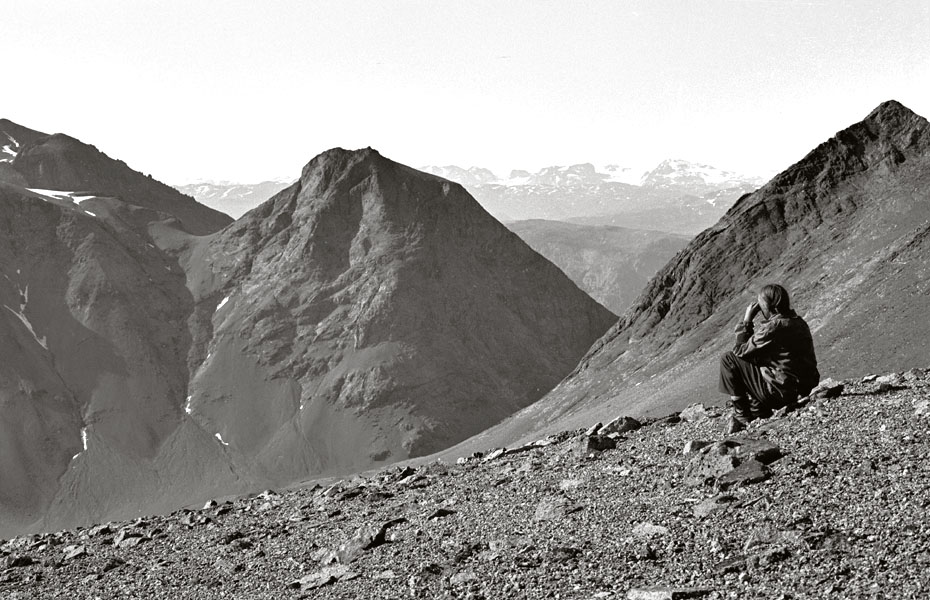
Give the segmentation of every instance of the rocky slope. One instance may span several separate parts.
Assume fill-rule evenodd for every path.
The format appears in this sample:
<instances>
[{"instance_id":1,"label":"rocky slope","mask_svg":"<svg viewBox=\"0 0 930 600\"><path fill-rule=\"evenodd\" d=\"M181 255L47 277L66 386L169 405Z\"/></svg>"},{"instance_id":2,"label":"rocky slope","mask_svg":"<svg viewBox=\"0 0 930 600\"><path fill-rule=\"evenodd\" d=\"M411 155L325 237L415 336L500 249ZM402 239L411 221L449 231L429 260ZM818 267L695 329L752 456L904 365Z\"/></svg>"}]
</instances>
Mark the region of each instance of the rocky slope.
<instances>
[{"instance_id":1,"label":"rocky slope","mask_svg":"<svg viewBox=\"0 0 930 600\"><path fill-rule=\"evenodd\" d=\"M460 186L388 161L373 151L331 151L310 162L298 182L232 225L202 237L230 219L68 137L55 134L23 146L10 165L36 189L0 182L0 474L0 535L160 511L206 497L287 483L313 475L349 472L438 450L473 434L539 398L573 368L580 356L617 318L485 212Z\"/></svg>"},{"instance_id":2,"label":"rocky slope","mask_svg":"<svg viewBox=\"0 0 930 600\"><path fill-rule=\"evenodd\" d=\"M193 340L190 413L219 432L233 453L241 451L273 478L289 478L332 469L346 470L435 451L478 432L537 399L566 375L589 346L616 318L578 289L562 273L487 214L460 186L389 161L371 149L355 152L332 150L308 163L299 181L215 236L184 248L182 257L197 307L194 316L206 337ZM265 407L252 402L252 397L265 397Z\"/></svg>"},{"instance_id":3,"label":"rocky slope","mask_svg":"<svg viewBox=\"0 0 930 600\"><path fill-rule=\"evenodd\" d=\"M791 291L794 306L812 327L823 375L844 377L865 369L921 365L930 353L930 322L924 316L930 309L930 127L927 121L893 100L880 105L862 121L842 131L730 209L719 223L702 233L657 274L615 327L594 345L577 370L544 399L474 442L479 447L527 436L552 423L585 422L618 409L637 415L662 413L696 400L709 401L715 398L719 355L733 342L732 329L760 285L770 281L781 282Z\"/></svg>"},{"instance_id":4,"label":"rocky slope","mask_svg":"<svg viewBox=\"0 0 930 600\"><path fill-rule=\"evenodd\" d=\"M516 233L534 249L558 266L582 289L615 313L622 314L638 296L650 278L687 244L690 238L686 236L653 231L629 229L620 227L588 225L542 220L508 222L508 228Z\"/></svg>"},{"instance_id":5,"label":"rocky slope","mask_svg":"<svg viewBox=\"0 0 930 600\"><path fill-rule=\"evenodd\" d=\"M924 598L930 588L930 527L925 516L930 496L930 379L922 370L829 383L799 409L755 424L739 436L722 438L720 412L699 405L639 428L632 420L550 435L531 446L496 451L448 465L434 462L414 468L393 468L289 491L270 492L166 515L11 539L0 545L0 591L6 598L256 598L624 598L629 599L722 598Z\"/></svg>"}]
</instances>

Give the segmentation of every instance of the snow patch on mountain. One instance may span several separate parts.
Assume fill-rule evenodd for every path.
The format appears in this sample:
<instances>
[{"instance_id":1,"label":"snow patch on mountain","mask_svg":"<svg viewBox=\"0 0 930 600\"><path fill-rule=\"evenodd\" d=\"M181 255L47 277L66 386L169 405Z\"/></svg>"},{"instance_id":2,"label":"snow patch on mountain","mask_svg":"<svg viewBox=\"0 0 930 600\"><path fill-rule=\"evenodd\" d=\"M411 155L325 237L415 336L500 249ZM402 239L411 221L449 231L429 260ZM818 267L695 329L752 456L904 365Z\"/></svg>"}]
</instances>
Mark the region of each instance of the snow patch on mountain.
<instances>
[{"instance_id":1,"label":"snow patch on mountain","mask_svg":"<svg viewBox=\"0 0 930 600\"><path fill-rule=\"evenodd\" d=\"M28 304L29 292L29 288L27 284L24 289L19 290L21 300L18 312L6 305L3 306L17 317L27 329L38 344L48 351L46 336L39 337L30 321L26 316L25 312ZM19 274L19 268L16 273Z\"/></svg>"},{"instance_id":2,"label":"snow patch on mountain","mask_svg":"<svg viewBox=\"0 0 930 600\"><path fill-rule=\"evenodd\" d=\"M0 155L0 162L12 162L12 159L17 156L20 145L18 141L13 138L10 134L3 132L11 144L4 144L0 150L3 154L10 155L7 157Z\"/></svg>"},{"instance_id":3,"label":"snow patch on mountain","mask_svg":"<svg viewBox=\"0 0 930 600\"><path fill-rule=\"evenodd\" d=\"M32 192L59 200L66 200L78 204L96 197L95 195L82 194L75 191L52 190L36 188L25 188Z\"/></svg>"}]
</instances>

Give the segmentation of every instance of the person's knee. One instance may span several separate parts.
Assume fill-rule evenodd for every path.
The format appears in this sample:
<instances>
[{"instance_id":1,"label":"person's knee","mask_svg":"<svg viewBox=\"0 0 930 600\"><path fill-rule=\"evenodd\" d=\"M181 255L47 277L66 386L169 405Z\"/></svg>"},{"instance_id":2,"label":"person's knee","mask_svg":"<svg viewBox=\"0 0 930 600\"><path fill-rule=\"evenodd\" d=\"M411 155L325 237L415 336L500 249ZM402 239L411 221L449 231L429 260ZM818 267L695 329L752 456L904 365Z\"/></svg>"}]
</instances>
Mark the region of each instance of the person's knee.
<instances>
[{"instance_id":1,"label":"person's knee","mask_svg":"<svg viewBox=\"0 0 930 600\"><path fill-rule=\"evenodd\" d=\"M733 351L728 351L722 355L720 359L720 363L721 367L726 369L730 369L737 364L737 357Z\"/></svg>"}]
</instances>

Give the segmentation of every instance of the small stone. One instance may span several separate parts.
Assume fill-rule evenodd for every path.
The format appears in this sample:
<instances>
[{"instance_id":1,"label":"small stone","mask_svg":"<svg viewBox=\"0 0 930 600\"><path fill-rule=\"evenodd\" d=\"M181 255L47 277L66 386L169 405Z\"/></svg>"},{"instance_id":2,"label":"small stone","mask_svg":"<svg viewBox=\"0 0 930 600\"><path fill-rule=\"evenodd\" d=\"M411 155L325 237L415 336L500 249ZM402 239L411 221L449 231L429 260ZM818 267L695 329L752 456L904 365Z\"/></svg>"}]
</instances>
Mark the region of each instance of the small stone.
<instances>
[{"instance_id":1,"label":"small stone","mask_svg":"<svg viewBox=\"0 0 930 600\"><path fill-rule=\"evenodd\" d=\"M678 414L676 413L659 419L654 422L654 425L661 427L667 427L677 425L681 420Z\"/></svg>"},{"instance_id":2,"label":"small stone","mask_svg":"<svg viewBox=\"0 0 930 600\"><path fill-rule=\"evenodd\" d=\"M26 567L37 563L30 555L18 555L14 554L9 556L4 559L5 564L5 568L17 568Z\"/></svg>"},{"instance_id":3,"label":"small stone","mask_svg":"<svg viewBox=\"0 0 930 600\"><path fill-rule=\"evenodd\" d=\"M496 459L504 455L506 448L498 448L493 450L486 456L482 460L482 462L488 462Z\"/></svg>"},{"instance_id":4,"label":"small stone","mask_svg":"<svg viewBox=\"0 0 930 600\"><path fill-rule=\"evenodd\" d=\"M766 480L769 476L769 472L764 464L754 459L750 459L740 464L735 468L717 479L717 483L721 490L725 490L737 485L758 483Z\"/></svg>"},{"instance_id":5,"label":"small stone","mask_svg":"<svg viewBox=\"0 0 930 600\"><path fill-rule=\"evenodd\" d=\"M437 519L441 518L455 514L454 510L443 508L438 508L427 516L427 520Z\"/></svg>"},{"instance_id":6,"label":"small stone","mask_svg":"<svg viewBox=\"0 0 930 600\"><path fill-rule=\"evenodd\" d=\"M107 572L126 564L125 560L118 558L114 557L107 560L101 568L102 572Z\"/></svg>"},{"instance_id":7,"label":"small stone","mask_svg":"<svg viewBox=\"0 0 930 600\"><path fill-rule=\"evenodd\" d=\"M578 479L562 479L559 485L559 489L563 491L570 491L576 489L582 485L582 481Z\"/></svg>"},{"instance_id":8,"label":"small stone","mask_svg":"<svg viewBox=\"0 0 930 600\"><path fill-rule=\"evenodd\" d=\"M565 497L557 496L545 498L538 503L534 515L534 521L558 520L577 509L577 507L573 506Z\"/></svg>"},{"instance_id":9,"label":"small stone","mask_svg":"<svg viewBox=\"0 0 930 600\"><path fill-rule=\"evenodd\" d=\"M812 398L831 398L840 396L845 389L844 385L831 378L823 380L810 392L809 396Z\"/></svg>"},{"instance_id":10,"label":"small stone","mask_svg":"<svg viewBox=\"0 0 930 600\"><path fill-rule=\"evenodd\" d=\"M450 583L453 585L460 585L468 583L474 581L479 580L477 575L474 571L468 570L457 573L450 578Z\"/></svg>"},{"instance_id":11,"label":"small stone","mask_svg":"<svg viewBox=\"0 0 930 600\"><path fill-rule=\"evenodd\" d=\"M578 458L587 458L593 455L595 456L603 451L616 448L616 440L606 435L595 435L591 436L581 436L574 444L573 451Z\"/></svg>"},{"instance_id":12,"label":"small stone","mask_svg":"<svg viewBox=\"0 0 930 600\"><path fill-rule=\"evenodd\" d=\"M914 415L918 417L924 417L930 415L930 400L926 399L918 401L915 405L915 410Z\"/></svg>"},{"instance_id":13,"label":"small stone","mask_svg":"<svg viewBox=\"0 0 930 600\"><path fill-rule=\"evenodd\" d=\"M394 481L399 481L416 474L416 470L409 466L406 466L399 471L393 477Z\"/></svg>"},{"instance_id":14,"label":"small stone","mask_svg":"<svg viewBox=\"0 0 930 600\"><path fill-rule=\"evenodd\" d=\"M685 600L698 598L702 598L711 594L713 590L707 588L687 587L652 587L648 588L634 588L628 591L626 598L629 600Z\"/></svg>"},{"instance_id":15,"label":"small stone","mask_svg":"<svg viewBox=\"0 0 930 600\"><path fill-rule=\"evenodd\" d=\"M625 416L621 416L614 419L600 429L599 434L604 435L619 434L637 430L641 428L642 424L637 420L631 417Z\"/></svg>"},{"instance_id":16,"label":"small stone","mask_svg":"<svg viewBox=\"0 0 930 600\"><path fill-rule=\"evenodd\" d=\"M678 414L682 420L689 422L694 422L707 420L718 415L707 410L703 403L695 403L697 404L692 404Z\"/></svg>"},{"instance_id":17,"label":"small stone","mask_svg":"<svg viewBox=\"0 0 930 600\"><path fill-rule=\"evenodd\" d=\"M765 439L746 439L737 440L739 445L732 450L740 459L753 459L767 465L780 459L783 455L782 451L777 445L770 441Z\"/></svg>"},{"instance_id":18,"label":"small stone","mask_svg":"<svg viewBox=\"0 0 930 600\"><path fill-rule=\"evenodd\" d=\"M88 537L96 537L102 535L107 535L112 533L112 530L109 524L102 524L90 528L88 531Z\"/></svg>"},{"instance_id":19,"label":"small stone","mask_svg":"<svg viewBox=\"0 0 930 600\"><path fill-rule=\"evenodd\" d=\"M692 507L692 511L695 517L699 518L703 518L713 513L728 507L738 500L736 496L725 494L720 494L709 498L708 498L696 504Z\"/></svg>"},{"instance_id":20,"label":"small stone","mask_svg":"<svg viewBox=\"0 0 930 600\"><path fill-rule=\"evenodd\" d=\"M643 540L634 546L632 553L634 559L641 561L649 561L654 560L658 557L654 547L649 543Z\"/></svg>"},{"instance_id":21,"label":"small stone","mask_svg":"<svg viewBox=\"0 0 930 600\"><path fill-rule=\"evenodd\" d=\"M598 422L590 427L589 429L585 431L584 436L592 436L598 433L602 427L602 423Z\"/></svg>"},{"instance_id":22,"label":"small stone","mask_svg":"<svg viewBox=\"0 0 930 600\"><path fill-rule=\"evenodd\" d=\"M71 560L83 556L87 556L86 547L83 545L68 545L63 548L63 554L64 552L63 560Z\"/></svg>"},{"instance_id":23,"label":"small stone","mask_svg":"<svg viewBox=\"0 0 930 600\"><path fill-rule=\"evenodd\" d=\"M904 382L904 377L897 373L890 373L885 375L879 376L875 381L879 384L886 383L895 386L899 385Z\"/></svg>"},{"instance_id":24,"label":"small stone","mask_svg":"<svg viewBox=\"0 0 930 600\"><path fill-rule=\"evenodd\" d=\"M342 578L350 572L349 568L344 565L334 565L323 568L319 571L303 577L292 582L288 587L297 588L304 590L320 588L335 582Z\"/></svg>"},{"instance_id":25,"label":"small stone","mask_svg":"<svg viewBox=\"0 0 930 600\"><path fill-rule=\"evenodd\" d=\"M633 529L633 533L634 537L647 538L668 535L668 528L650 523L644 522L636 525Z\"/></svg>"},{"instance_id":26,"label":"small stone","mask_svg":"<svg viewBox=\"0 0 930 600\"><path fill-rule=\"evenodd\" d=\"M231 576L238 572L243 570L244 568L242 564L235 563L223 558L220 558L215 561L213 566L216 570L225 575Z\"/></svg>"},{"instance_id":27,"label":"small stone","mask_svg":"<svg viewBox=\"0 0 930 600\"><path fill-rule=\"evenodd\" d=\"M712 444L713 443L708 441L694 440L689 440L685 445L682 451L682 454L687 455L695 452Z\"/></svg>"},{"instance_id":28,"label":"small stone","mask_svg":"<svg viewBox=\"0 0 930 600\"><path fill-rule=\"evenodd\" d=\"M684 480L685 485L694 486L700 486L713 483L719 477L733 470L739 463L739 459L723 451L713 450L717 443L702 450L710 450L712 451L698 453L692 460L685 473Z\"/></svg>"},{"instance_id":29,"label":"small stone","mask_svg":"<svg viewBox=\"0 0 930 600\"><path fill-rule=\"evenodd\" d=\"M388 569L375 574L371 577L374 579L395 579L397 576L393 570Z\"/></svg>"},{"instance_id":30,"label":"small stone","mask_svg":"<svg viewBox=\"0 0 930 600\"><path fill-rule=\"evenodd\" d=\"M925 378L927 372L923 369L918 368L914 368L902 374L904 380L911 382L921 379Z\"/></svg>"}]
</instances>

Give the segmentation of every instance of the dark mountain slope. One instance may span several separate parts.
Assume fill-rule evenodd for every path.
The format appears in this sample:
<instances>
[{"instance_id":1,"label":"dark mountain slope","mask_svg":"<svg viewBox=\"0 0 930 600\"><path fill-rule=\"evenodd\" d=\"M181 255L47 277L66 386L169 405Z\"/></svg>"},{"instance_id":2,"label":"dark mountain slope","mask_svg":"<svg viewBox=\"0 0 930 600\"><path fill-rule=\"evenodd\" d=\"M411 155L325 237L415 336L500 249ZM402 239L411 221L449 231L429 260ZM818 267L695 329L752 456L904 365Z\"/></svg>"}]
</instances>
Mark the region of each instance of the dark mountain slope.
<instances>
[{"instance_id":1,"label":"dark mountain slope","mask_svg":"<svg viewBox=\"0 0 930 600\"><path fill-rule=\"evenodd\" d=\"M195 235L211 234L232 222L230 217L198 203L193 199L162 183L131 169L122 161L112 159L95 148L63 134L42 137L26 136L27 142L20 144L8 167L0 175L2 180L25 187L40 189L84 192L98 196L113 197L128 205L134 205L162 213L164 218L175 217L186 231ZM10 131L19 131L14 127L10 127Z\"/></svg>"},{"instance_id":2,"label":"dark mountain slope","mask_svg":"<svg viewBox=\"0 0 930 600\"><path fill-rule=\"evenodd\" d=\"M186 352L190 340L185 318L193 306L180 272L143 238L117 234L103 222L79 209L52 203L22 189L0 184L0 356L0 405L2 409L0 445L0 507L4 532L39 521L47 526L84 521L108 514L132 515L138 510L158 509L164 501L192 489L211 488L234 481L211 434L203 432L181 417L187 385ZM182 444L199 457L196 461L180 461L173 445Z\"/></svg>"},{"instance_id":3,"label":"dark mountain slope","mask_svg":"<svg viewBox=\"0 0 930 600\"><path fill-rule=\"evenodd\" d=\"M509 223L508 227L541 254L558 266L585 291L615 313L622 314L639 295L649 279L689 242L691 237L661 232L602 225L588 225L536 219Z\"/></svg>"},{"instance_id":4,"label":"dark mountain slope","mask_svg":"<svg viewBox=\"0 0 930 600\"><path fill-rule=\"evenodd\" d=\"M472 443L487 446L490 440L503 443L557 421L581 419L617 411L655 415L686 404L690 400L721 401L716 389L718 355L732 342L732 328L759 285L769 281L781 281L792 291L794 304L812 326L823 375L844 376L856 371L922 364L930 353L930 322L925 317L930 307L928 275L930 223L930 129L926 120L892 100L876 108L865 120L838 133L756 192L741 199L718 224L697 236L690 245L654 277L637 302L591 350L575 371L542 401Z\"/></svg>"},{"instance_id":5,"label":"dark mountain slope","mask_svg":"<svg viewBox=\"0 0 930 600\"><path fill-rule=\"evenodd\" d=\"M399 165L370 150L331 150L307 164L299 181L219 234L189 249L187 261L189 284L198 303L196 331L204 332L191 353L193 415L217 428L232 451L255 457L268 476L286 479L315 472L342 471L435 451L477 432L538 399L568 373L585 350L616 318L578 289L567 277L486 213L459 185Z\"/></svg>"},{"instance_id":6,"label":"dark mountain slope","mask_svg":"<svg viewBox=\"0 0 930 600\"><path fill-rule=\"evenodd\" d=\"M562 273L487 214L460 186L388 161L375 152L335 150L310 161L300 181L231 226L206 237L183 232L175 215L104 195L34 191L0 181L0 536L162 511L210 497L290 483L321 474L344 473L438 450L485 428L539 398L569 372L587 349L617 318L582 292ZM99 194L122 190L121 169L83 169L85 153L49 152L53 160L29 162L29 147L14 160L37 166L35 173L72 189L81 173L100 174ZM74 141L53 135L36 143L79 148Z\"/></svg>"}]
</instances>

